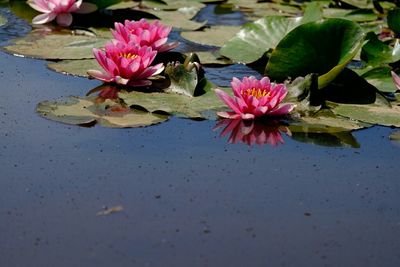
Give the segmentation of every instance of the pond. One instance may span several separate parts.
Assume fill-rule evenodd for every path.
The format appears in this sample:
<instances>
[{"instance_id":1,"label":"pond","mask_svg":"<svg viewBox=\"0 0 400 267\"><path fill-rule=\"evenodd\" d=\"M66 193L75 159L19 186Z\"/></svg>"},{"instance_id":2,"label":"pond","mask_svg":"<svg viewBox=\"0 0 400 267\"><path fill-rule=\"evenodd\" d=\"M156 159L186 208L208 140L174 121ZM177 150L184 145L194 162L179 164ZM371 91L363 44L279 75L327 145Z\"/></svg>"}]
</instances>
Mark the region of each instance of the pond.
<instances>
[{"instance_id":1,"label":"pond","mask_svg":"<svg viewBox=\"0 0 400 267\"><path fill-rule=\"evenodd\" d=\"M280 128L278 144L248 145L241 139L229 144L229 134L221 137L221 128L216 129L216 121L170 117L168 121L150 127L113 129L99 126L87 127L64 124L45 119L36 113L37 103L69 96L81 96L102 82L57 73L48 69L44 60L16 57L0 51L1 64L0 133L0 234L0 266L322 266L400 266L400 181L398 176L399 144L388 137L396 130L389 127L375 126L355 131L345 137L331 134L295 133L289 134ZM0 13L9 23L0 28L1 46L8 45L11 38L27 34L30 30L29 24L15 16L8 7L2 7ZM248 67L236 64L226 68L205 67L206 76L213 82L227 87L232 76L261 75ZM242 23L246 20L238 13L224 15L223 19L212 14L214 7L209 5L198 17L199 21L208 18L211 24ZM179 39L186 46L196 45Z\"/></svg>"}]
</instances>

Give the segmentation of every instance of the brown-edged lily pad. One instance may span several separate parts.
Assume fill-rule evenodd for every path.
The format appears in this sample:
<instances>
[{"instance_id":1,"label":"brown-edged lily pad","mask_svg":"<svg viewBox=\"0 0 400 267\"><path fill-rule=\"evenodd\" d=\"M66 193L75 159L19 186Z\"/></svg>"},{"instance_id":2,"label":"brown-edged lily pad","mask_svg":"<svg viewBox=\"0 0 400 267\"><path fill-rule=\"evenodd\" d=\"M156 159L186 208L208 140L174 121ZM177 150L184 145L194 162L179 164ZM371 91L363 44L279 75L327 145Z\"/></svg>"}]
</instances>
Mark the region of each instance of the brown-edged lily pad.
<instances>
[{"instance_id":1,"label":"brown-edged lily pad","mask_svg":"<svg viewBox=\"0 0 400 267\"><path fill-rule=\"evenodd\" d=\"M105 127L117 128L142 127L159 123L167 120L168 116L135 110L124 107L117 103L111 100L107 100L102 103L96 103L96 98L94 97L81 98L77 97L70 97L63 100L55 101L45 101L38 104L37 111L40 115L48 119L68 124L79 125L91 125L95 123Z\"/></svg>"}]
</instances>

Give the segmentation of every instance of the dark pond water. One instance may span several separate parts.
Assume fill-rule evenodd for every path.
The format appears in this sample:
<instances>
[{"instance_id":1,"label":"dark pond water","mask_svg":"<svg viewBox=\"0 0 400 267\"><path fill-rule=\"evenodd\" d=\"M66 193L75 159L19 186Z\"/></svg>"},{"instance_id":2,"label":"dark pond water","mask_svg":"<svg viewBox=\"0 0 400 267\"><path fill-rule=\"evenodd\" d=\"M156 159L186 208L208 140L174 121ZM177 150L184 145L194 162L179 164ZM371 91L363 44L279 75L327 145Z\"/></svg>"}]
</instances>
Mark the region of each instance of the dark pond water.
<instances>
[{"instance_id":1,"label":"dark pond water","mask_svg":"<svg viewBox=\"0 0 400 267\"><path fill-rule=\"evenodd\" d=\"M65 125L43 119L35 113L35 106L39 101L70 95L81 95L100 83L94 81L62 75L47 70L43 61L14 57L0 51L0 137L0 266L400 266L400 179L398 173L400 149L389 141L390 128L377 127L353 133L360 144L360 148L334 148L301 143L284 136L285 144L275 147L266 145L249 147L243 144L228 144L227 139L219 137L219 131L213 131L216 122L172 118L169 122L147 128L129 129L84 128ZM113 206L122 206L124 210L107 216L95 216L98 212ZM218 79L217 70L206 74Z\"/></svg>"}]
</instances>

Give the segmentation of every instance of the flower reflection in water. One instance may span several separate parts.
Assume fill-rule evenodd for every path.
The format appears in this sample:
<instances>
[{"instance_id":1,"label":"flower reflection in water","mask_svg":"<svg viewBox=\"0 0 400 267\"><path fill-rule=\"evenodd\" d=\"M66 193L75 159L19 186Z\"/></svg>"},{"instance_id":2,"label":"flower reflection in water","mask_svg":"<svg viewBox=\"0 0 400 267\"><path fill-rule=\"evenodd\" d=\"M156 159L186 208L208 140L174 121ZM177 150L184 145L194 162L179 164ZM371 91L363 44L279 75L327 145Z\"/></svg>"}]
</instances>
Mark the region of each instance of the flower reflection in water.
<instances>
[{"instance_id":1,"label":"flower reflection in water","mask_svg":"<svg viewBox=\"0 0 400 267\"><path fill-rule=\"evenodd\" d=\"M256 144L261 146L267 144L275 147L285 142L282 136L282 132L291 137L291 133L288 127L285 126L277 120L255 120L229 119L223 119L219 120L213 130L224 128L220 134L221 138L229 135L228 142L232 144L240 143L241 142L246 144L249 146Z\"/></svg>"}]
</instances>

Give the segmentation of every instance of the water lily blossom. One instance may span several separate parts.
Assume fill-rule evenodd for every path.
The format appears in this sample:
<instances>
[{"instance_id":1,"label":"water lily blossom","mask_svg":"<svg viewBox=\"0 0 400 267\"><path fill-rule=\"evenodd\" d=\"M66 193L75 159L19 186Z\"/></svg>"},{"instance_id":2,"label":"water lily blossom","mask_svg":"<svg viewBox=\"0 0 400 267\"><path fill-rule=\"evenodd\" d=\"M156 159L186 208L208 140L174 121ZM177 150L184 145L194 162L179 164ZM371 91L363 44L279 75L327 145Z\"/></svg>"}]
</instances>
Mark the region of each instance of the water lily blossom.
<instances>
[{"instance_id":1,"label":"water lily blossom","mask_svg":"<svg viewBox=\"0 0 400 267\"><path fill-rule=\"evenodd\" d=\"M395 86L396 86L397 90L400 90L400 77L393 71L391 71L392 78Z\"/></svg>"},{"instance_id":2,"label":"water lily blossom","mask_svg":"<svg viewBox=\"0 0 400 267\"><path fill-rule=\"evenodd\" d=\"M248 77L244 77L242 81L234 77L231 83L234 96L232 97L225 92L219 89L215 90L217 95L226 105L232 109L232 111L226 112L217 112L217 115L224 118L235 119L240 118L246 120L251 120L265 115L272 116L278 116L285 115L292 111L295 105L288 103L283 104L281 103L287 94L287 90L284 84L277 84L271 83L268 77L264 77L260 80L259 80L252 76Z\"/></svg>"},{"instance_id":3,"label":"water lily blossom","mask_svg":"<svg viewBox=\"0 0 400 267\"><path fill-rule=\"evenodd\" d=\"M73 18L71 13L89 13L95 11L97 8L97 6L91 3L82 3L82 0L28 0L28 4L34 9L38 11L44 13L33 18L32 23L35 24L44 24L54 20L55 19L60 26L67 26L71 25Z\"/></svg>"},{"instance_id":4,"label":"water lily blossom","mask_svg":"<svg viewBox=\"0 0 400 267\"><path fill-rule=\"evenodd\" d=\"M150 46L153 50L157 50L158 52L162 52L170 50L178 46L180 43L176 42L167 43L168 37L172 27L166 26L160 23L160 21L156 20L150 23L145 20L146 19L142 19L138 21L133 21L125 20L124 24L120 23L115 23L115 29L111 30L113 35L116 40L127 43L133 42L141 46Z\"/></svg>"},{"instance_id":5,"label":"water lily blossom","mask_svg":"<svg viewBox=\"0 0 400 267\"><path fill-rule=\"evenodd\" d=\"M129 44L122 43L114 40L106 44L104 50L94 48L93 52L96 59L105 72L103 72L96 70L89 70L88 73L91 77L98 79L105 82L114 82L121 85L140 86L150 85L151 81L148 79L162 72L164 68L162 63L152 66L151 65L157 53L151 47L145 46L140 47L131 43Z\"/></svg>"}]
</instances>

